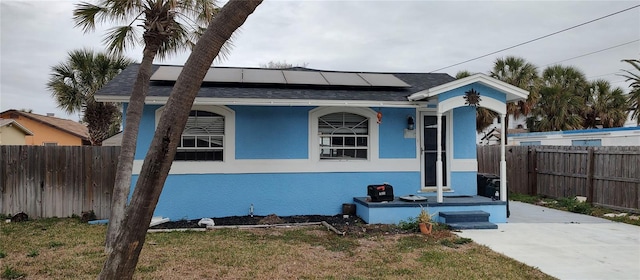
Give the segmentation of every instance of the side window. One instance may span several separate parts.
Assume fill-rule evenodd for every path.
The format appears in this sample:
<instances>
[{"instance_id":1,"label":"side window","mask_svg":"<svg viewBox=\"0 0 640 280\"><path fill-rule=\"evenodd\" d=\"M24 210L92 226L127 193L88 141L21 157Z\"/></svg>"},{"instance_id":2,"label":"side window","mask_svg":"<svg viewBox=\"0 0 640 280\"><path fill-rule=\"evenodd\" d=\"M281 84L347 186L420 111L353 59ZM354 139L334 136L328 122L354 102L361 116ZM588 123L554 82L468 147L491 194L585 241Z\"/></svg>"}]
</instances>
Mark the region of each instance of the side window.
<instances>
[{"instance_id":1,"label":"side window","mask_svg":"<svg viewBox=\"0 0 640 280\"><path fill-rule=\"evenodd\" d=\"M223 161L225 142L224 144L225 122L224 117L215 113L199 110L192 110L189 115L188 119L175 155L175 160L180 161Z\"/></svg>"},{"instance_id":2,"label":"side window","mask_svg":"<svg viewBox=\"0 0 640 280\"><path fill-rule=\"evenodd\" d=\"M318 131L320 150L320 160L343 159L368 159L369 150L369 135L368 118L360 115L346 112L337 112L318 117Z\"/></svg>"}]
</instances>

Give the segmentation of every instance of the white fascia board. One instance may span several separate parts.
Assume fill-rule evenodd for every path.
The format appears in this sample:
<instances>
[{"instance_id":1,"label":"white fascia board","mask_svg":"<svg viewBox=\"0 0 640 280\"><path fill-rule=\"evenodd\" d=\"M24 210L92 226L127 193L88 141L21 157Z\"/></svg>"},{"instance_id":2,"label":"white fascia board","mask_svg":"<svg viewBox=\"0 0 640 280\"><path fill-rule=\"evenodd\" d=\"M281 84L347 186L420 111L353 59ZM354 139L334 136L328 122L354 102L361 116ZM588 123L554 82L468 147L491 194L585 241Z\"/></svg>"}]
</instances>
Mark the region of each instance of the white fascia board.
<instances>
[{"instance_id":1,"label":"white fascia board","mask_svg":"<svg viewBox=\"0 0 640 280\"><path fill-rule=\"evenodd\" d=\"M408 97L409 101L414 101L436 96L442 93L477 82L507 94L507 102L511 102L525 99L529 96L529 92L520 88L493 78L481 73L479 73L468 77L460 79L422 91L413 94Z\"/></svg>"},{"instance_id":2,"label":"white fascia board","mask_svg":"<svg viewBox=\"0 0 640 280\"><path fill-rule=\"evenodd\" d=\"M195 99L194 104L199 105L242 105L265 106L333 106L338 107L342 106L355 107L395 107L414 108L424 106L425 102L399 101L384 101L362 100L323 100L301 99L268 99L246 98L241 99L237 98L213 98L199 97ZM96 100L100 102L129 102L128 96L96 96ZM145 104L162 105L166 104L168 97L158 97L148 96L145 101Z\"/></svg>"},{"instance_id":3,"label":"white fascia board","mask_svg":"<svg viewBox=\"0 0 640 280\"><path fill-rule=\"evenodd\" d=\"M7 126L11 126L10 125L16 126L19 129L23 131L26 134L24 135L30 136L34 135L30 130L23 126L21 124L14 120L11 120L11 122L9 122L5 125Z\"/></svg>"}]
</instances>

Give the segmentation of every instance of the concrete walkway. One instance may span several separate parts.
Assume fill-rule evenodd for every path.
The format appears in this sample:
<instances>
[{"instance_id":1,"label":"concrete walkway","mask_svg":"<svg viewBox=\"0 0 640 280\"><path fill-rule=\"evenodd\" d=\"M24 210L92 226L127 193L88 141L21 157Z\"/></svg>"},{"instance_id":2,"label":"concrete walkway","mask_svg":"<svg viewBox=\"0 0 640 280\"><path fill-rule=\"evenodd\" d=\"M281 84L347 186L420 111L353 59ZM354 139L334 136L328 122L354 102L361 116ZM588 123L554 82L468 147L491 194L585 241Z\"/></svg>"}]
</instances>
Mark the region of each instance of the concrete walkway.
<instances>
[{"instance_id":1,"label":"concrete walkway","mask_svg":"<svg viewBox=\"0 0 640 280\"><path fill-rule=\"evenodd\" d=\"M537 267L546 274L562 279L640 279L640 227L611 221L604 219L557 210L529 204L510 201L511 216L506 224L499 224L499 228L494 230L466 230L456 233L462 237L471 238L477 243L487 246L495 251L533 267Z\"/></svg>"}]
</instances>

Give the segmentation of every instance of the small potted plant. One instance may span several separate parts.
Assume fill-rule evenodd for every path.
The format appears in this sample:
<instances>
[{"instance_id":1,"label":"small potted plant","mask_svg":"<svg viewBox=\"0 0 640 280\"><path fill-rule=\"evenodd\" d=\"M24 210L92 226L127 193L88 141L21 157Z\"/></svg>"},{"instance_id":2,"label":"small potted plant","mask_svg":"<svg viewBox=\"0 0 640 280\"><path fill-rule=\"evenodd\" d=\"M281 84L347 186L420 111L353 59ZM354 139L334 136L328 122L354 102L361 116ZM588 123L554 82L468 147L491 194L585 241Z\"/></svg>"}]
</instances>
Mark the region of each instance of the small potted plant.
<instances>
[{"instance_id":1,"label":"small potted plant","mask_svg":"<svg viewBox=\"0 0 640 280\"><path fill-rule=\"evenodd\" d=\"M418 215L417 219L421 233L426 234L430 234L432 230L433 226L433 224L432 220L433 214L430 215L427 209L426 209L421 206L421 210L419 215Z\"/></svg>"}]
</instances>

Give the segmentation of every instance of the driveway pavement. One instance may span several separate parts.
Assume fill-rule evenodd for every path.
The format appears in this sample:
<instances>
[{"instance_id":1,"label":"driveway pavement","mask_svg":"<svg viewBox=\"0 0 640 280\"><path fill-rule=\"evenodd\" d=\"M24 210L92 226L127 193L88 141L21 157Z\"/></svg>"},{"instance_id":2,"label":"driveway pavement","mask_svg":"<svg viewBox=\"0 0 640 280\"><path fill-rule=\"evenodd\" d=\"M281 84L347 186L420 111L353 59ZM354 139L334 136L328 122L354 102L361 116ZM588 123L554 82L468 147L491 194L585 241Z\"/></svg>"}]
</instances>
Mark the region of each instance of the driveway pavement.
<instances>
[{"instance_id":1,"label":"driveway pavement","mask_svg":"<svg viewBox=\"0 0 640 280\"><path fill-rule=\"evenodd\" d=\"M490 230L464 230L456 234L462 237L471 238L477 243L487 246L495 251L533 267L537 267L546 274L562 279L640 279L640 227L579 214L556 210L529 204L510 201L511 214L506 224L499 224L498 229Z\"/></svg>"}]
</instances>

